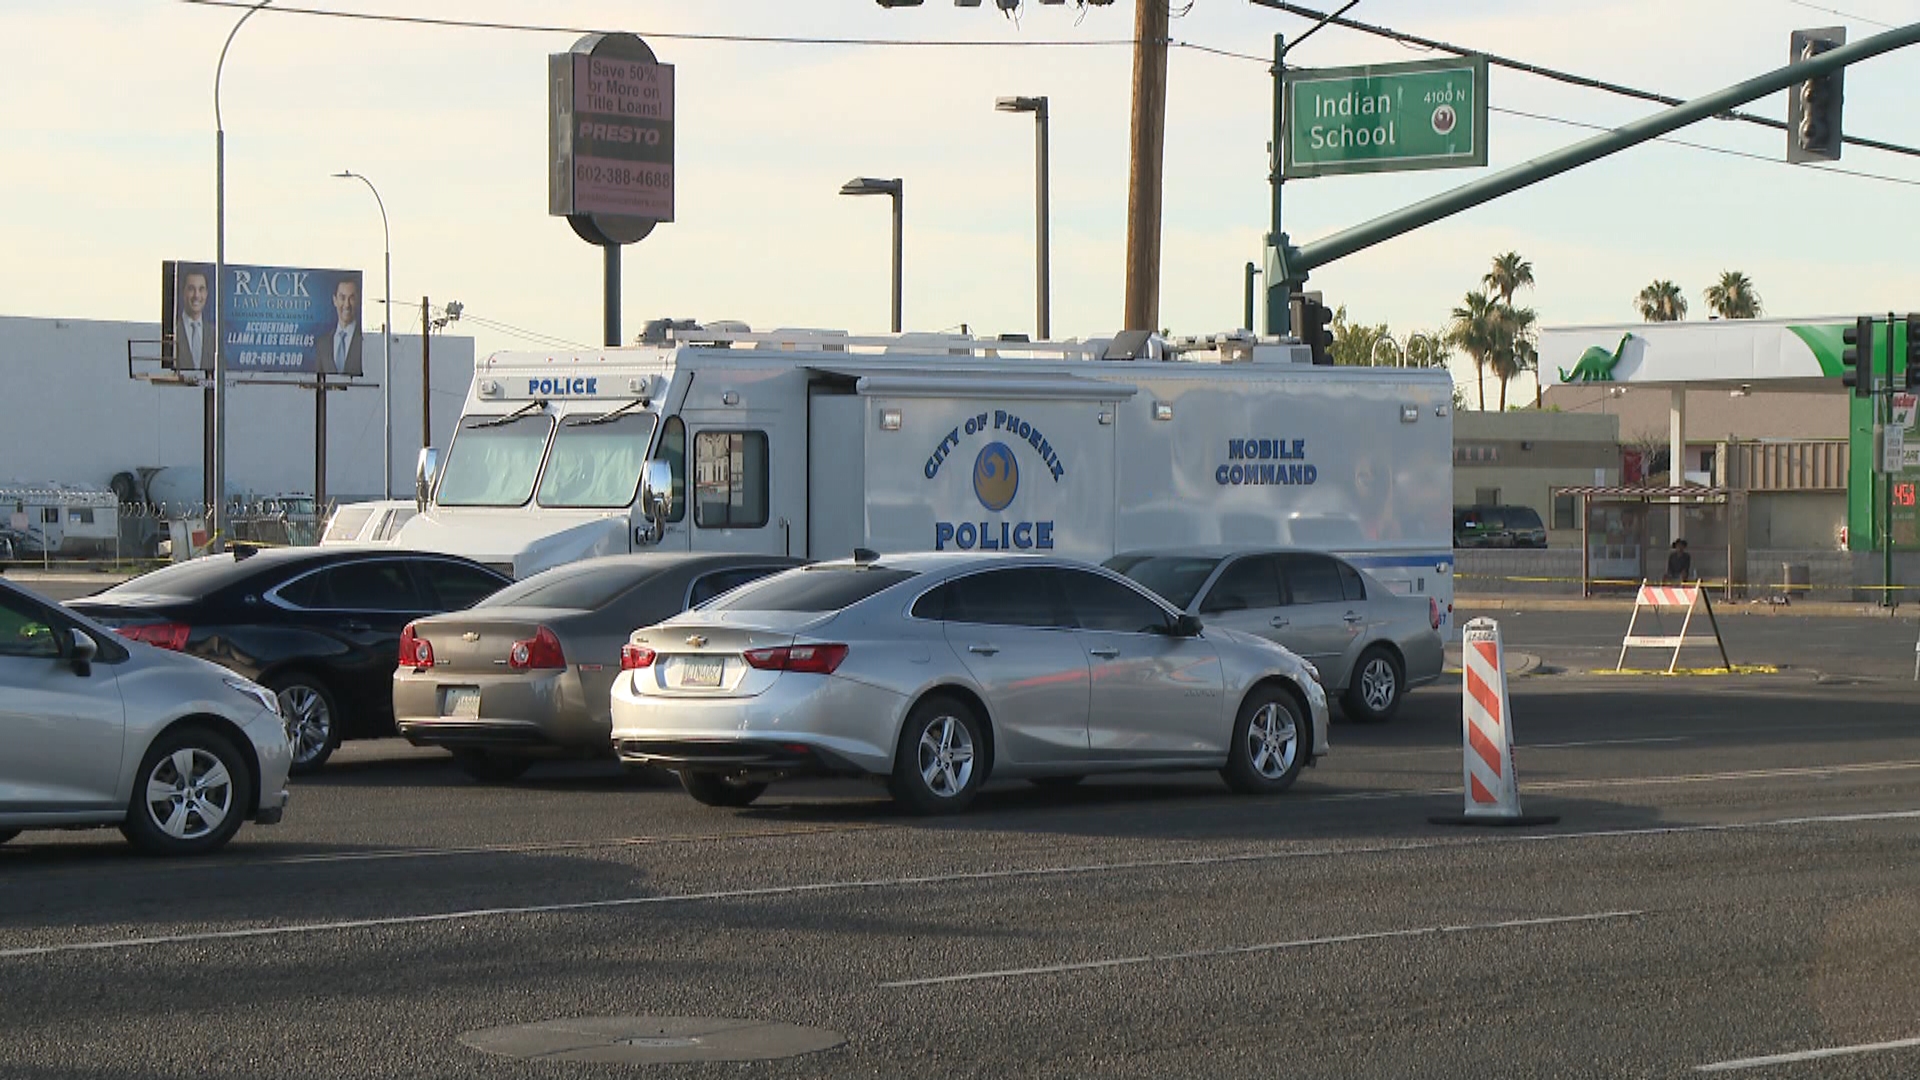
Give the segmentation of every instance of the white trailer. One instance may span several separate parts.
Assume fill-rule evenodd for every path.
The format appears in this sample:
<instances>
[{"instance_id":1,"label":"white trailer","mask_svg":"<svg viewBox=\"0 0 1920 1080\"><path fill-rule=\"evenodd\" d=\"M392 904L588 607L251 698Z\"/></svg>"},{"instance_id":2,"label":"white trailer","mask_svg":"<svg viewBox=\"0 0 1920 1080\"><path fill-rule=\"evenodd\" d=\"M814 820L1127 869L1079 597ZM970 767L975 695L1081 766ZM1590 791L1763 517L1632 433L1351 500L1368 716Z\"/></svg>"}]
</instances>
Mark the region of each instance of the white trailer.
<instances>
[{"instance_id":1,"label":"white trailer","mask_svg":"<svg viewBox=\"0 0 1920 1080\"><path fill-rule=\"evenodd\" d=\"M46 554L65 557L112 557L118 554L118 497L111 491L50 482L0 481L0 525L22 536L13 543L18 556Z\"/></svg>"},{"instance_id":2,"label":"white trailer","mask_svg":"<svg viewBox=\"0 0 1920 1080\"><path fill-rule=\"evenodd\" d=\"M1098 560L1131 548L1185 544L1293 545L1340 553L1402 592L1432 597L1451 615L1452 379L1444 370L1312 366L1302 345L1235 335L1173 343L1138 336L1053 343L920 335L861 338L821 330L765 333L695 327L668 331L657 344L563 355L500 353L481 363L444 465L426 479L427 505L397 536L399 546L466 554L518 576L583 557L648 548L840 557L857 546L879 550L1038 550ZM659 522L650 516L643 477L653 461L672 477Z\"/></svg>"}]
</instances>

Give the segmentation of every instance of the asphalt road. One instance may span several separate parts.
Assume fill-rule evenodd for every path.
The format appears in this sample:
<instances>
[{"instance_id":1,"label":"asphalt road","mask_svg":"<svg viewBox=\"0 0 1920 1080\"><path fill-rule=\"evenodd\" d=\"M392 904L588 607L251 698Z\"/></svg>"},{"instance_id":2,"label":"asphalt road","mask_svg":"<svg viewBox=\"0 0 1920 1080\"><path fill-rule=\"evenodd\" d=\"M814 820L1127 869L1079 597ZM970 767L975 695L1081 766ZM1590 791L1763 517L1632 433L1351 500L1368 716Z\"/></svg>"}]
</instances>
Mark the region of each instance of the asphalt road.
<instances>
[{"instance_id":1,"label":"asphalt road","mask_svg":"<svg viewBox=\"0 0 1920 1080\"><path fill-rule=\"evenodd\" d=\"M1284 797L1236 798L1212 775L1100 779L1068 792L995 784L964 818L926 821L898 816L876 788L854 783L795 783L742 812L702 809L673 788L588 764L543 766L508 788L471 785L439 755L386 741L348 744L323 776L298 785L284 825L247 829L218 857L173 863L135 857L112 833L28 834L0 848L0 1077L763 1077L1686 1076L1707 1065L1754 1077L1914 1077L1920 1065L1920 689L1890 673L1840 677L1792 668L1778 676L1682 679L1549 675L1513 679L1511 697L1525 810L1561 816L1548 828L1475 830L1428 823L1461 807L1460 694L1455 682L1417 692L1393 724L1336 726L1333 754ZM525 1060L474 1050L461 1035L504 1025L638 1015L730 1018L821 1027L845 1039L838 1047L780 1061L628 1067ZM1510 648L1594 649L1578 619L1502 613ZM1838 1055L1754 1064L1750 1059L1832 1050Z\"/></svg>"}]
</instances>

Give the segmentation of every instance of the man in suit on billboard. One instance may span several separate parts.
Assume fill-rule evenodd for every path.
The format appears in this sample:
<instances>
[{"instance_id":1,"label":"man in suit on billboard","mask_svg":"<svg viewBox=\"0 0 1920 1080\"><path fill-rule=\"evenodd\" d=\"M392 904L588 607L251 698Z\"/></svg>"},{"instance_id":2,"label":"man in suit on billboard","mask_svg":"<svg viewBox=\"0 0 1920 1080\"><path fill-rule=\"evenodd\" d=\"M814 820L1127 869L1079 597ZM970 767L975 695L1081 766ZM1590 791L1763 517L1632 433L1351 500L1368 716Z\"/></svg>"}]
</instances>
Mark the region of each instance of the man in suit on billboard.
<instances>
[{"instance_id":1,"label":"man in suit on billboard","mask_svg":"<svg viewBox=\"0 0 1920 1080\"><path fill-rule=\"evenodd\" d=\"M174 337L175 369L212 370L212 321L206 310L209 293L207 272L197 269L182 269L179 276L180 307L175 319Z\"/></svg>"},{"instance_id":2,"label":"man in suit on billboard","mask_svg":"<svg viewBox=\"0 0 1920 1080\"><path fill-rule=\"evenodd\" d=\"M322 334L317 334L315 344L315 372L325 374L341 374L358 376L362 374L362 333L360 323L360 284L352 278L341 277L332 296L338 321Z\"/></svg>"}]
</instances>

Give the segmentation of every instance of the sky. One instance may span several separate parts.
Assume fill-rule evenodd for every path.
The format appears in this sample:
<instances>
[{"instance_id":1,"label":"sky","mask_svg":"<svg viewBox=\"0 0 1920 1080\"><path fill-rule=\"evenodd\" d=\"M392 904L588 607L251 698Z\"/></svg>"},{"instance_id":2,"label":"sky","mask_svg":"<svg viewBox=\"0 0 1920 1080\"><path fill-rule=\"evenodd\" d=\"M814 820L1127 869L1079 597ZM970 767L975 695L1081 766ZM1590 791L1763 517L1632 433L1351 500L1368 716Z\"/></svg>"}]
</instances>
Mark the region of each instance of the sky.
<instances>
[{"instance_id":1,"label":"sky","mask_svg":"<svg viewBox=\"0 0 1920 1080\"><path fill-rule=\"evenodd\" d=\"M226 142L226 251L229 262L363 269L371 324L382 307L381 213L366 185L331 175L346 169L368 177L388 215L396 325L418 327L420 298L461 301L478 352L591 348L602 339L602 257L547 211L547 60L589 30L635 32L675 71L676 218L623 253L623 336L655 316L880 333L889 323L888 200L838 195L852 176L901 177L904 187L904 325L910 331L1034 332L1034 137L1032 117L994 111L999 95L1050 98L1052 331L1056 338L1112 334L1123 314L1133 6L1026 5L1017 18L939 0L899 10L852 0L280 0L246 21L220 68L221 45L245 8L169 0L0 0L1 173L0 314L157 321L162 260L212 260L216 237L215 70ZM1785 165L1783 132L1717 120L1622 153L1324 266L1308 282L1357 321L1433 333L1503 250L1530 260L1538 283L1518 296L1548 326L1635 321L1634 295L1655 278L1680 283L1696 320L1709 314L1702 292L1725 269L1750 276L1769 316L1850 315L1920 308L1920 157L1849 147L1836 167ZM1181 335L1230 330L1241 323L1245 263L1259 262L1268 220L1273 35L1300 36L1309 21L1241 0L1191 0L1171 20L1159 323ZM1687 99L1784 65L1791 30L1843 24L1851 41L1920 19L1920 0L1360 0L1350 17L1452 44ZM1302 245L1641 117L1659 107L1497 68L1491 72L1488 168L1320 178L1285 185L1284 227ZM1909 48L1848 69L1844 108L1847 133L1920 147L1920 52ZM1319 68L1444 56L1330 26L1290 51L1288 65ZM536 25L553 29L465 28L321 15L313 11ZM1746 107L1784 120L1785 92ZM1531 382L1516 380L1510 397L1531 401Z\"/></svg>"}]
</instances>

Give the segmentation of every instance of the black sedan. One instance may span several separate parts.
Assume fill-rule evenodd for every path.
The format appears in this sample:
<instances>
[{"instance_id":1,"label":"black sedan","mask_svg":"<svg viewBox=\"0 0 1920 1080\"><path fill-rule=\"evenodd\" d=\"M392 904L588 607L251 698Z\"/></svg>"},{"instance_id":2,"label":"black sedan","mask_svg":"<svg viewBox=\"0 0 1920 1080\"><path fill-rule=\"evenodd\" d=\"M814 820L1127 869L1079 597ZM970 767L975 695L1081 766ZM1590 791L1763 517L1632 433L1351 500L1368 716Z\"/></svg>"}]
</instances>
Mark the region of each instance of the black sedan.
<instances>
[{"instance_id":1,"label":"black sedan","mask_svg":"<svg viewBox=\"0 0 1920 1080\"><path fill-rule=\"evenodd\" d=\"M274 690L295 730L294 773L311 773L322 766L343 738L393 734L392 680L402 629L414 618L467 607L509 583L510 579L480 564L453 556L379 549L281 548L206 556L151 572L88 598L71 601L71 607L133 639L184 652L218 663Z\"/></svg>"}]
</instances>

